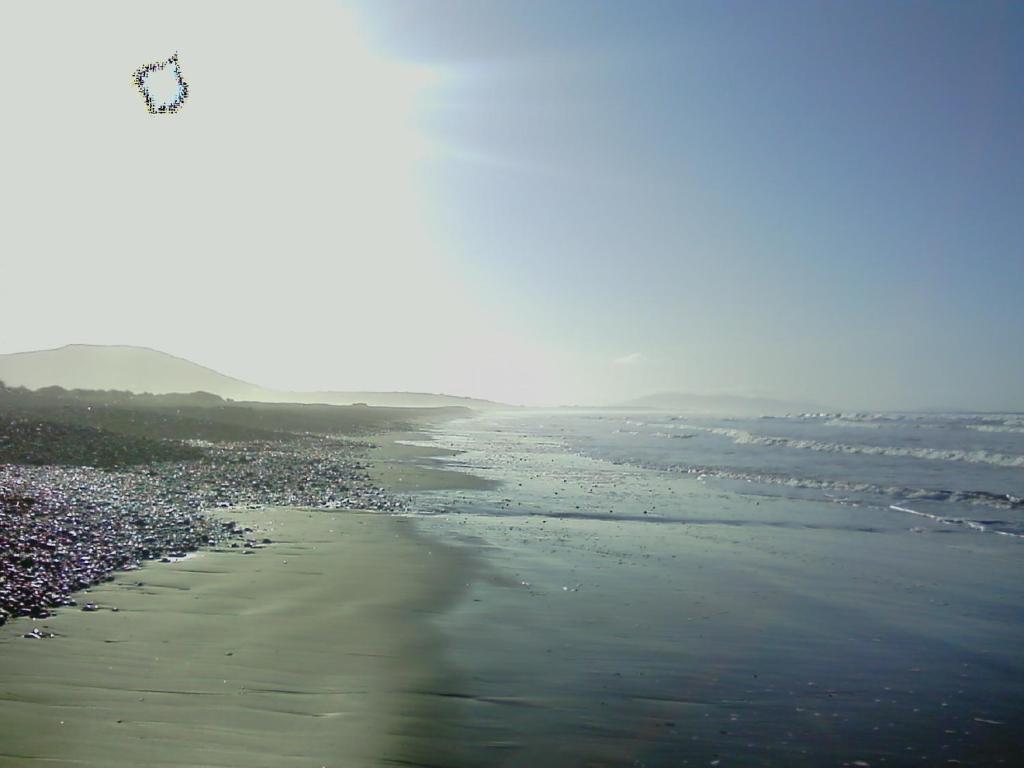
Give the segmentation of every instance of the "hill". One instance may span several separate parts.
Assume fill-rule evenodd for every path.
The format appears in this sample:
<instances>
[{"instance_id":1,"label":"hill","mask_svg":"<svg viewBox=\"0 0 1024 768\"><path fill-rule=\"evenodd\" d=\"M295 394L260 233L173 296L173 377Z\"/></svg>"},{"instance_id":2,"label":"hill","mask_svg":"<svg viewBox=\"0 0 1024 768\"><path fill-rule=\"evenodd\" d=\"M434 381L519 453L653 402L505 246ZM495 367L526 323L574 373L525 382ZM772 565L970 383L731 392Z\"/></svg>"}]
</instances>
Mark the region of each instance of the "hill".
<instances>
[{"instance_id":1,"label":"hill","mask_svg":"<svg viewBox=\"0 0 1024 768\"><path fill-rule=\"evenodd\" d=\"M235 378L182 358L146 347L73 344L54 349L0 355L0 379L10 387L23 387L34 390L54 386L69 390L110 390L140 394L161 394L204 392L237 401L347 405L360 403L372 406L416 408L462 406L484 411L510 407L492 401L441 394L405 392L336 392L332 391L294 392L270 389Z\"/></svg>"},{"instance_id":2,"label":"hill","mask_svg":"<svg viewBox=\"0 0 1024 768\"><path fill-rule=\"evenodd\" d=\"M58 386L65 389L108 390L158 394L195 392L202 391L233 399L258 399L260 388L184 359L151 349L139 347L71 344L55 349L0 355L0 378L7 386L37 389L49 386Z\"/></svg>"}]
</instances>

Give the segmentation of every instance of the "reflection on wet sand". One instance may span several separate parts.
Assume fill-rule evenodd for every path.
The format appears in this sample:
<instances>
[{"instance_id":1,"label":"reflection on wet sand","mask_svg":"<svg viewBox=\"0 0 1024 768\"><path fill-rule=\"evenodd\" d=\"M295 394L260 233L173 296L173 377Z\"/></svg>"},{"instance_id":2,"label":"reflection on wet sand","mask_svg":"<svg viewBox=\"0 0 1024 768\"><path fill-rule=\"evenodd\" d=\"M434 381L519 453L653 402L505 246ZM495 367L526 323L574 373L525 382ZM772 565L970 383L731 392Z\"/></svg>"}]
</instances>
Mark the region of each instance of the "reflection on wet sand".
<instances>
[{"instance_id":1,"label":"reflection on wet sand","mask_svg":"<svg viewBox=\"0 0 1024 768\"><path fill-rule=\"evenodd\" d=\"M226 514L273 537L275 544L243 555L239 550L211 552L178 563L149 565L88 593L98 612L63 611L41 622L59 636L46 643L21 639L22 626L0 629L0 766L38 759L54 765L136 766L141 765L298 766L462 763L459 741L450 733L464 703L457 697L428 694L462 689L446 661L441 637L432 620L464 591L471 565L462 553L415 536L408 521L371 514L274 508Z\"/></svg>"}]
</instances>

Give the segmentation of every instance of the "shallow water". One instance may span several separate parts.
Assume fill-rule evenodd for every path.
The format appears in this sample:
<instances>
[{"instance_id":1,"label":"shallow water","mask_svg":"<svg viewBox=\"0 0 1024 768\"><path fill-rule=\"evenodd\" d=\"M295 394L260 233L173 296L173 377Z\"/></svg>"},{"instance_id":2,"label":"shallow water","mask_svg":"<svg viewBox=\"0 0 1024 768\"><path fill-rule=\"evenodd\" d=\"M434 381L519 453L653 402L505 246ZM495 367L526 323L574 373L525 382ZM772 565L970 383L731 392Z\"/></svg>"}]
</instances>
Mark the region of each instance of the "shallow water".
<instances>
[{"instance_id":1,"label":"shallow water","mask_svg":"<svg viewBox=\"0 0 1024 768\"><path fill-rule=\"evenodd\" d=\"M695 429L751 431L751 424L685 423L683 439L660 436L682 420L615 415L548 414L462 422L435 437L438 444L464 451L443 464L503 482L496 490L424 491L413 496L423 530L481 552L491 568L461 607L439 621L452 641L452 659L464 674L463 743L474 745L480 762L503 765L793 765L1017 764L1024 756L1024 574L1021 539L993 534L996 529L1016 532L1018 508L943 499L942 513L930 518L893 509L901 500L882 488L942 488L1019 494L1024 468L912 455L824 450L780 442L735 443L736 435ZM803 419L771 424L770 436L817 443L905 449L884 427L807 426ZM898 429L944 436L915 447L931 451L971 450L1011 457L1013 444L956 443L941 424ZM739 479L740 470L819 479L819 486ZM962 422L948 431L1004 437L1016 433L967 429ZM871 489L834 492L845 482L869 484ZM839 444L827 430L855 433ZM718 447L702 452L698 439Z\"/></svg>"}]
</instances>

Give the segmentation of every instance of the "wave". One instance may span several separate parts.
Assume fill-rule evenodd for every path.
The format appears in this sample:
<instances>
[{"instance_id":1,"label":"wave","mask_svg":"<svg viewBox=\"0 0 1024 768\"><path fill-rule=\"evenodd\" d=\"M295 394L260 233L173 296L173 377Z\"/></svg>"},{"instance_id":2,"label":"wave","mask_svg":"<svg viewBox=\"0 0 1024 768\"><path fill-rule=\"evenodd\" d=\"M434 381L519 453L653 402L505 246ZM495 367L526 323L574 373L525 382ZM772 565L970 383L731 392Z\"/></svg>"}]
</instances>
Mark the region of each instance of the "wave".
<instances>
[{"instance_id":1,"label":"wave","mask_svg":"<svg viewBox=\"0 0 1024 768\"><path fill-rule=\"evenodd\" d=\"M1024 434L1024 427L1007 425L1007 424L994 425L990 424L983 424L979 425L967 425L967 428L975 431L993 433L1013 433Z\"/></svg>"},{"instance_id":2,"label":"wave","mask_svg":"<svg viewBox=\"0 0 1024 768\"><path fill-rule=\"evenodd\" d=\"M771 485L820 491L827 501L843 504L876 506L928 518L946 525L954 525L974 530L1024 539L1020 523L1012 520L974 519L967 517L937 514L903 506L904 503L933 502L984 507L1004 511L1024 511L1024 498L1008 494L1001 494L985 491L960 491L945 489L929 489L880 485L862 482L811 479L768 473L744 472L704 466L663 466L633 459L629 460L614 460L613 464L634 466L643 469L678 472L693 475L702 480L720 480L735 481L756 485ZM897 505L890 500L899 500Z\"/></svg>"},{"instance_id":3,"label":"wave","mask_svg":"<svg viewBox=\"0 0 1024 768\"><path fill-rule=\"evenodd\" d=\"M930 519L945 525L956 525L965 527L982 532L989 530L988 526L984 523L977 521L964 518L946 517L896 505L889 505L889 509L905 513ZM991 532L1001 535L1017 538L1024 538L1024 534L1000 530L994 530Z\"/></svg>"},{"instance_id":4,"label":"wave","mask_svg":"<svg viewBox=\"0 0 1024 768\"><path fill-rule=\"evenodd\" d=\"M979 425L988 425L1024 428L1024 415L1016 413L915 413L824 412L820 413L805 413L782 417L763 416L762 419L810 421L818 421L830 426L902 426L918 428L928 428L964 426L968 428L974 428ZM686 417L675 417L680 421Z\"/></svg>"},{"instance_id":5,"label":"wave","mask_svg":"<svg viewBox=\"0 0 1024 768\"><path fill-rule=\"evenodd\" d=\"M834 494L864 494L909 501L945 502L952 504L980 505L1001 510L1011 510L1024 509L1024 498L1007 493L998 493L980 490L929 489L903 486L882 485L866 482L804 478L777 473L741 471L703 465L660 464L635 458L621 459L607 459L613 464L631 466L643 469L676 472L707 478L739 481L752 484L772 485L821 491L830 496ZM836 501L846 501L847 499L832 498ZM591 456L582 451L579 455Z\"/></svg>"},{"instance_id":6,"label":"wave","mask_svg":"<svg viewBox=\"0 0 1024 768\"><path fill-rule=\"evenodd\" d=\"M689 473L745 482L785 486L795 488L818 490L828 493L859 494L869 494L904 500L932 501L959 504L981 505L1001 510L1024 509L1024 499L1010 494L999 494L986 491L960 491L944 489L928 489L894 486L885 486L862 482L808 479L767 473L754 473L701 468L685 470Z\"/></svg>"},{"instance_id":7,"label":"wave","mask_svg":"<svg viewBox=\"0 0 1024 768\"><path fill-rule=\"evenodd\" d=\"M786 421L811 422L821 422L824 426L843 427L856 427L880 429L886 426L906 423L907 420L901 417L884 414L838 413L824 412L822 413L806 413L784 416L776 416L768 415L760 416L758 420L782 422ZM687 417L677 416L672 418L676 420L682 420ZM912 419L911 426L916 426Z\"/></svg>"},{"instance_id":8,"label":"wave","mask_svg":"<svg viewBox=\"0 0 1024 768\"><path fill-rule=\"evenodd\" d=\"M883 428L884 424L874 421L851 420L842 418L830 419L824 422L825 426L849 428L872 429L879 429Z\"/></svg>"},{"instance_id":9,"label":"wave","mask_svg":"<svg viewBox=\"0 0 1024 768\"><path fill-rule=\"evenodd\" d=\"M891 456L943 461L956 461L1013 468L1024 468L1024 455L1014 455L987 451L978 449L972 450L862 445L776 436L756 435L744 430L719 427L710 427L684 424L679 427L729 437L737 444L772 446L836 453Z\"/></svg>"}]
</instances>

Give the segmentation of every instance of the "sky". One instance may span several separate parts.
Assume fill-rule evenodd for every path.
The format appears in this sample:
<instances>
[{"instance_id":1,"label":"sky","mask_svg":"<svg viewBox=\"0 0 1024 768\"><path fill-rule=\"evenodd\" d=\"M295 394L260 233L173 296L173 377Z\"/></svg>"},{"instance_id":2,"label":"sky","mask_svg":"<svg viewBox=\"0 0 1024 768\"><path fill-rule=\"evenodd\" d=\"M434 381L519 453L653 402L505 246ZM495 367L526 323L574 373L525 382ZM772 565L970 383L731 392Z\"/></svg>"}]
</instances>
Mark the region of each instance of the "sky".
<instances>
[{"instance_id":1,"label":"sky","mask_svg":"<svg viewBox=\"0 0 1024 768\"><path fill-rule=\"evenodd\" d=\"M603 404L665 390L778 397L845 409L928 408L1024 409L1024 4L1005 2L533 2L69 2L15 3L0 2L0 85L5 111L0 144L0 354L71 343L134 344L156 348L266 386L295 389L444 391L526 404ZM177 52L189 97L175 114L150 115L132 81L134 70Z\"/></svg>"}]
</instances>

